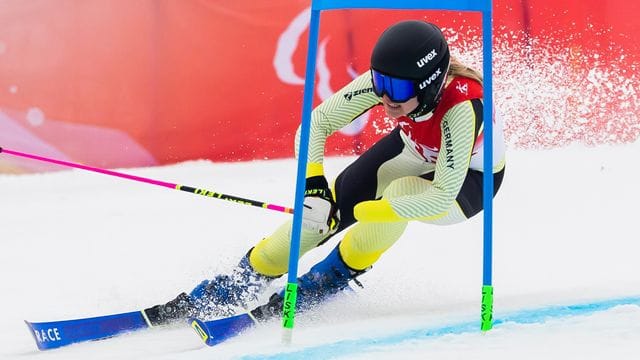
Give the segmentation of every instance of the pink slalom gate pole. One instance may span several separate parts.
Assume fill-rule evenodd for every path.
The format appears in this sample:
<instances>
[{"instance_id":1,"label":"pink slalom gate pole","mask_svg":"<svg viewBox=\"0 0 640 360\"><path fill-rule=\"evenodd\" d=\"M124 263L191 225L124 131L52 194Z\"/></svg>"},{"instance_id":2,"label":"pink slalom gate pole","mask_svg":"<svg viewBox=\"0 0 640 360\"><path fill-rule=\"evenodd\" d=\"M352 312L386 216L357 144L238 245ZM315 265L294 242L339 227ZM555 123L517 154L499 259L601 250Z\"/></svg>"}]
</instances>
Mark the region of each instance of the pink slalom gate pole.
<instances>
[{"instance_id":1,"label":"pink slalom gate pole","mask_svg":"<svg viewBox=\"0 0 640 360\"><path fill-rule=\"evenodd\" d=\"M221 193L214 192L214 191L161 181L152 179L99 168L40 156L7 149L0 147L0 154L2 153L19 157L45 162L67 167L75 168L121 178L164 187L171 189L184 191L198 195L224 200L250 206L259 207L275 211L286 213L293 214L293 209L288 207L272 204Z\"/></svg>"}]
</instances>

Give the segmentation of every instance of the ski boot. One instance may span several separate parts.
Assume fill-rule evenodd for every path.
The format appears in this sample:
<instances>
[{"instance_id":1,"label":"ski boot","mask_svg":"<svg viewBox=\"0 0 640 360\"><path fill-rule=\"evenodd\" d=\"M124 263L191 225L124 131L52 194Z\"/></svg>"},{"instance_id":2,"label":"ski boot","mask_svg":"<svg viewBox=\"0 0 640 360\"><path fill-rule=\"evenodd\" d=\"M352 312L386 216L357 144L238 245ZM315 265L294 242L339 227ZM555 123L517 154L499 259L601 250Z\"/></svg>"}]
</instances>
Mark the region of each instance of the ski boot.
<instances>
[{"instance_id":1,"label":"ski boot","mask_svg":"<svg viewBox=\"0 0 640 360\"><path fill-rule=\"evenodd\" d=\"M217 275L213 279L204 281L194 288L189 294L182 293L168 303L154 306L143 311L151 326L163 325L185 320L192 317L206 319L233 315L238 309L246 307L249 302L256 300L262 290L272 281L277 278L259 274L253 270L249 262L250 251L248 252L230 274Z\"/></svg>"},{"instance_id":2,"label":"ski boot","mask_svg":"<svg viewBox=\"0 0 640 360\"><path fill-rule=\"evenodd\" d=\"M361 270L354 270L349 267L343 262L337 245L326 258L312 267L307 273L298 278L298 285L296 307L297 311L305 311L333 296L342 291L352 290L349 284L351 280L360 287L364 287L356 278L371 268ZM284 289L278 293L273 294L270 298L268 303L258 307L250 312L256 320L265 321L280 315L282 311L284 298Z\"/></svg>"},{"instance_id":3,"label":"ski boot","mask_svg":"<svg viewBox=\"0 0 640 360\"><path fill-rule=\"evenodd\" d=\"M260 274L253 270L249 262L250 250L230 275L219 275L210 280L205 280L192 290L189 296L193 299L196 311L194 315L200 319L204 319L230 316L235 314L238 310L246 308L249 303L257 300L262 291L274 280L280 276L273 277Z\"/></svg>"}]
</instances>

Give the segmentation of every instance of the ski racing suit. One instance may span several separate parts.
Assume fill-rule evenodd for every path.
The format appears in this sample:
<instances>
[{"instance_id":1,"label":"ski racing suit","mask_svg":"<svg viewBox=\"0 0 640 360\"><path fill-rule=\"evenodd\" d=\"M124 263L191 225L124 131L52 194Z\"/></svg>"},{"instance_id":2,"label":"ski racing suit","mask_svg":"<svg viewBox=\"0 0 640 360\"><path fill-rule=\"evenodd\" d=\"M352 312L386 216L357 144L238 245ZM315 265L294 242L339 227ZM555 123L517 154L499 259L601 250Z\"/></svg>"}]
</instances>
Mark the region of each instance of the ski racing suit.
<instances>
[{"instance_id":1,"label":"ski racing suit","mask_svg":"<svg viewBox=\"0 0 640 360\"><path fill-rule=\"evenodd\" d=\"M450 76L439 103L431 113L413 118L405 116L398 118L396 128L377 142L338 175L332 187L334 198L340 217L337 233L350 227L338 246L340 256L349 268L356 270L366 270L389 248L399 239L410 220L441 225L455 224L474 216L483 209L483 113L482 84L472 79L458 76ZM345 126L366 111L381 104L381 99L373 93L370 72L360 76L312 110L307 177L323 175L324 147L328 136ZM291 226L291 221L287 221L272 234L258 243L250 253L249 260L255 272L268 276L279 276L287 272ZM493 151L494 196L501 185L505 168L503 126L500 117L494 114ZM300 246L300 256L325 242L333 235L311 233L303 228ZM296 156L300 138L300 128L296 136Z\"/></svg>"}]
</instances>

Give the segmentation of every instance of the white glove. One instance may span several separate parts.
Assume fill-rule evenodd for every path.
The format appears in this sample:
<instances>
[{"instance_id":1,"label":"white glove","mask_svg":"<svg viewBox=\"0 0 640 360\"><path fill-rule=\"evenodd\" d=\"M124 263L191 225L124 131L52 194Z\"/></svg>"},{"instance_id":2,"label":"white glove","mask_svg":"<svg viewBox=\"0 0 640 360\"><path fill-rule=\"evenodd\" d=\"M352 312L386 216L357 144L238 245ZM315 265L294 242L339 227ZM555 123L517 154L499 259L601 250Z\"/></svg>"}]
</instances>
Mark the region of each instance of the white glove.
<instances>
[{"instance_id":1,"label":"white glove","mask_svg":"<svg viewBox=\"0 0 640 360\"><path fill-rule=\"evenodd\" d=\"M323 198L315 196L309 196L304 198L304 206L302 224L303 228L317 234L332 234L337 230L338 218L334 209L334 205L329 201Z\"/></svg>"}]
</instances>

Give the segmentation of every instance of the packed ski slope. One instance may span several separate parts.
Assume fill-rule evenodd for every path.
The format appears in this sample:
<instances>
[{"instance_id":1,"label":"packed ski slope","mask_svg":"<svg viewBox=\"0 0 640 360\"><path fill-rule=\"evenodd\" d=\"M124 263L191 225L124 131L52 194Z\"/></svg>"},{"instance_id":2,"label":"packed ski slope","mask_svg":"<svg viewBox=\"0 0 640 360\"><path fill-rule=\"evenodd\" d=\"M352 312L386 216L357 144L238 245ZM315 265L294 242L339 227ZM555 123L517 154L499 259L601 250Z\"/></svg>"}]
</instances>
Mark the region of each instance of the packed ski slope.
<instances>
[{"instance_id":1,"label":"packed ski slope","mask_svg":"<svg viewBox=\"0 0 640 360\"><path fill-rule=\"evenodd\" d=\"M35 175L0 175L0 359L188 359L329 358L360 359L416 358L443 359L637 359L640 352L640 274L638 223L640 196L637 162L640 143L630 145L589 147L577 146L555 150L509 151L504 185L495 202L494 281L496 318L518 320L502 322L486 335L478 332L482 261L482 217L450 228L412 223L403 237L362 280L364 287L311 313L298 315L292 346L282 346L280 323L273 322L213 348L205 347L190 328L153 330L43 353L38 352L23 320L42 321L74 318L129 311L164 302L215 273L230 269L248 248L286 219L288 215L77 170ZM123 172L288 206L293 203L295 160L224 164L199 161L158 168L128 169ZM323 257L334 245L337 239L301 259L301 272ZM595 304L596 312L577 310L569 316L554 305ZM335 175L352 158L329 158L326 164L328 174Z\"/></svg>"}]
</instances>

